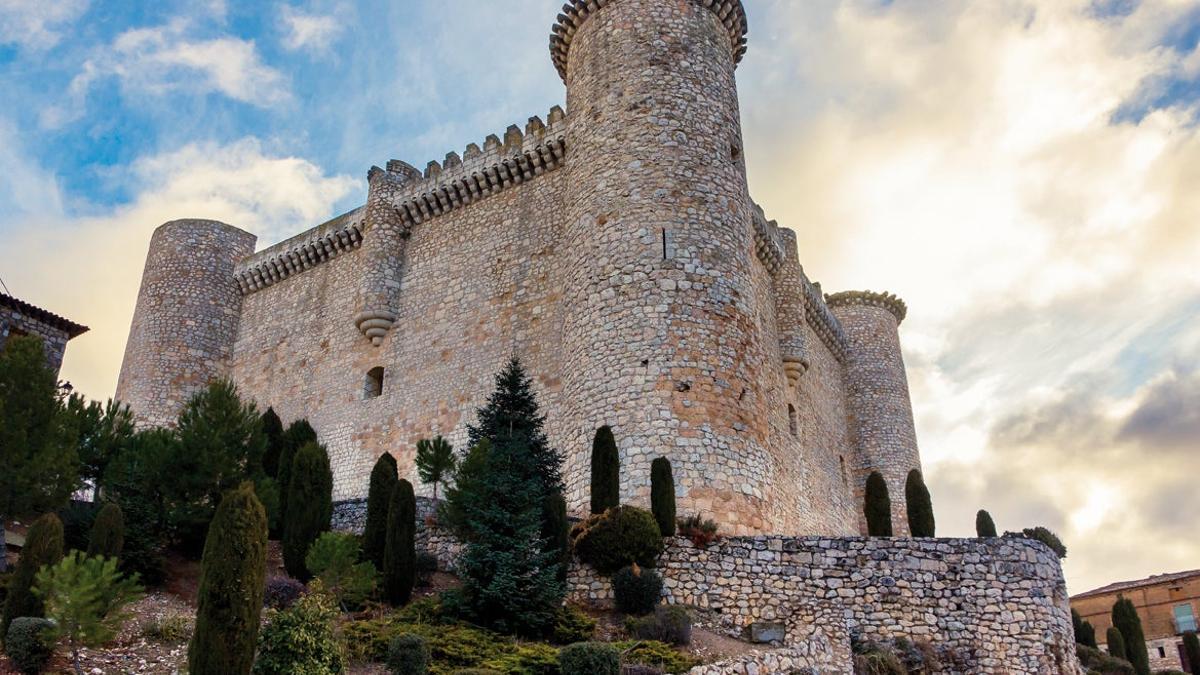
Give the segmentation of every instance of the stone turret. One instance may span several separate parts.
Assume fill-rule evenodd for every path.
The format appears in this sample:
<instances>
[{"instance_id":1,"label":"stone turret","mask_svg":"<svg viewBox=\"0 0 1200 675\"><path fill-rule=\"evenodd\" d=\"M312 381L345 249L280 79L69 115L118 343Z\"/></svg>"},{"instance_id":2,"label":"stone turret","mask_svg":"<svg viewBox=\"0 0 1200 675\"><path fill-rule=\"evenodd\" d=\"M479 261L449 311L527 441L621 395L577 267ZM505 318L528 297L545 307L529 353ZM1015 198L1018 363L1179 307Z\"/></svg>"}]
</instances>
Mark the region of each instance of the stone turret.
<instances>
[{"instance_id":1,"label":"stone turret","mask_svg":"<svg viewBox=\"0 0 1200 675\"><path fill-rule=\"evenodd\" d=\"M799 260L796 233L781 227L778 232L783 241L784 259L779 273L774 280L776 300L776 309L780 338L780 350L785 372L789 383L794 386L811 366L806 336L806 312L802 269Z\"/></svg>"},{"instance_id":2,"label":"stone turret","mask_svg":"<svg viewBox=\"0 0 1200 675\"><path fill-rule=\"evenodd\" d=\"M256 236L229 225L211 220L176 220L160 226L152 236L116 393L117 400L130 405L140 426L173 426L183 405L214 378L227 376L238 328L242 296L234 274L236 262L254 252Z\"/></svg>"},{"instance_id":3,"label":"stone turret","mask_svg":"<svg viewBox=\"0 0 1200 675\"><path fill-rule=\"evenodd\" d=\"M353 318L358 330L376 346L380 345L397 319L396 308L409 229L403 221L394 204L410 184L421 180L422 174L415 168L400 160L390 160L386 170L373 166L368 174L368 198L366 208L362 253L364 262L356 313Z\"/></svg>"},{"instance_id":4,"label":"stone turret","mask_svg":"<svg viewBox=\"0 0 1200 675\"><path fill-rule=\"evenodd\" d=\"M893 523L897 536L909 532L905 499L905 483L909 471L921 468L910 395L897 327L906 318L906 304L895 295L870 292L843 292L827 297L827 303L845 331L850 347L845 366L845 377L851 429L860 453L857 486L860 501L867 476L873 471L880 471L888 484L893 510Z\"/></svg>"}]
</instances>

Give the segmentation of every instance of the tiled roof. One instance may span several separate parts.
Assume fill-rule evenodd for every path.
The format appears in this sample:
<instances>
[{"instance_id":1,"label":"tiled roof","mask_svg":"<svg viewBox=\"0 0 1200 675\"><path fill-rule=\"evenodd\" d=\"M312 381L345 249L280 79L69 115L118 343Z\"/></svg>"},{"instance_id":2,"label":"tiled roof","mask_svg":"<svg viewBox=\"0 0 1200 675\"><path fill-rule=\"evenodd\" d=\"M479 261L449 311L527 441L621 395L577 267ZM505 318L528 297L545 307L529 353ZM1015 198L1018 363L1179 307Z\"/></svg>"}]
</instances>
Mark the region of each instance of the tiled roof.
<instances>
[{"instance_id":1,"label":"tiled roof","mask_svg":"<svg viewBox=\"0 0 1200 675\"><path fill-rule=\"evenodd\" d=\"M1072 596L1072 599L1080 599L1093 596L1106 595L1128 590L1178 581L1194 577L1200 576L1200 569L1182 572L1156 575L1141 580L1112 583L1106 586Z\"/></svg>"},{"instance_id":2,"label":"tiled roof","mask_svg":"<svg viewBox=\"0 0 1200 675\"><path fill-rule=\"evenodd\" d=\"M8 295L0 293L0 307L8 307L42 323L66 332L72 339L88 331L88 327L78 324L67 319Z\"/></svg>"}]
</instances>

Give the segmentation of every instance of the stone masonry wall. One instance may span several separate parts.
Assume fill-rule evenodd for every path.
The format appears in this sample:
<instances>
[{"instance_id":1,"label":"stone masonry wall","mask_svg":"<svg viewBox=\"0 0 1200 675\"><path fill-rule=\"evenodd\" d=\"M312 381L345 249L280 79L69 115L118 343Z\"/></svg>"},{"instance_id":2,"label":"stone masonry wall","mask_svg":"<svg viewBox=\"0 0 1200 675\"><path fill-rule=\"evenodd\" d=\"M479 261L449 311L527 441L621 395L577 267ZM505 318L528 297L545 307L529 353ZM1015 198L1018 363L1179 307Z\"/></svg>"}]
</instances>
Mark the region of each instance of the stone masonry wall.
<instances>
[{"instance_id":1,"label":"stone masonry wall","mask_svg":"<svg viewBox=\"0 0 1200 675\"><path fill-rule=\"evenodd\" d=\"M47 366L57 373L61 366L67 343L71 337L66 331L46 324L15 309L0 305L0 349L3 349L5 343L10 335L17 334L33 335L42 339L47 361Z\"/></svg>"}]
</instances>

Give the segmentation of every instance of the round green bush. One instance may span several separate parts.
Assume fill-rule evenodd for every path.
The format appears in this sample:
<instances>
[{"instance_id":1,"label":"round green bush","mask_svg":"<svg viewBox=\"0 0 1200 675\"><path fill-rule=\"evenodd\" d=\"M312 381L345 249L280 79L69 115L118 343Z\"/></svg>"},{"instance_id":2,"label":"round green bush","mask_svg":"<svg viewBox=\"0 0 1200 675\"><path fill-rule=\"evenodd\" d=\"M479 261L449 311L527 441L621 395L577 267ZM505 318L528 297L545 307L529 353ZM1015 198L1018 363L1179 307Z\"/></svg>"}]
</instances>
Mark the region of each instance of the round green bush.
<instances>
[{"instance_id":1,"label":"round green bush","mask_svg":"<svg viewBox=\"0 0 1200 675\"><path fill-rule=\"evenodd\" d=\"M661 600L663 584L661 577L652 570L631 566L620 569L612 578L615 607L622 613L640 616L653 612Z\"/></svg>"},{"instance_id":2,"label":"round green bush","mask_svg":"<svg viewBox=\"0 0 1200 675\"><path fill-rule=\"evenodd\" d=\"M620 675L620 653L617 648L609 644L593 642L586 642L573 644L562 649L559 655L559 665L563 675Z\"/></svg>"},{"instance_id":3,"label":"round green bush","mask_svg":"<svg viewBox=\"0 0 1200 675\"><path fill-rule=\"evenodd\" d=\"M418 635L406 633L397 636L390 642L386 664L393 675L426 675L429 670L431 657L430 650L425 639Z\"/></svg>"},{"instance_id":4,"label":"round green bush","mask_svg":"<svg viewBox=\"0 0 1200 675\"><path fill-rule=\"evenodd\" d=\"M346 663L334 626L339 614L335 601L324 593L314 592L299 599L291 608L273 614L271 621L262 631L258 654L253 669L253 675L335 675L345 672Z\"/></svg>"},{"instance_id":5,"label":"round green bush","mask_svg":"<svg viewBox=\"0 0 1200 675\"><path fill-rule=\"evenodd\" d=\"M43 671L53 655L56 643L54 627L54 623L46 619L26 617L19 617L12 621L5 640L5 650L9 658L19 671L28 675L35 675Z\"/></svg>"},{"instance_id":6,"label":"round green bush","mask_svg":"<svg viewBox=\"0 0 1200 675\"><path fill-rule=\"evenodd\" d=\"M571 534L574 549L580 560L594 567L599 573L608 575L634 563L644 567L654 567L664 545L659 525L653 514L646 510L626 505L590 517L574 527Z\"/></svg>"},{"instance_id":7,"label":"round green bush","mask_svg":"<svg viewBox=\"0 0 1200 675\"><path fill-rule=\"evenodd\" d=\"M631 618L627 621L626 628L631 637L643 640L652 640L675 645L687 645L691 642L692 619L686 608L676 605L656 607L653 615L641 618Z\"/></svg>"}]
</instances>

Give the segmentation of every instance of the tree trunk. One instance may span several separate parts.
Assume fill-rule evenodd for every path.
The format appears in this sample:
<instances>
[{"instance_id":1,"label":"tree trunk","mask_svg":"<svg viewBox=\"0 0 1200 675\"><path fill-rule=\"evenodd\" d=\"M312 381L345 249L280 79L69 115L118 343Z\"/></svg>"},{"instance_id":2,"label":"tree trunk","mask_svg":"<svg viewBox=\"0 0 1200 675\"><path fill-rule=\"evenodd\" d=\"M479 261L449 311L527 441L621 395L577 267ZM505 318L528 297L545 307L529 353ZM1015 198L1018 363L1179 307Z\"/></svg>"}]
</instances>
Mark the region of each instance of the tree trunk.
<instances>
[{"instance_id":1,"label":"tree trunk","mask_svg":"<svg viewBox=\"0 0 1200 675\"><path fill-rule=\"evenodd\" d=\"M73 660L73 664L76 675L84 675L80 664L79 655L79 650L73 638L70 642Z\"/></svg>"},{"instance_id":2,"label":"tree trunk","mask_svg":"<svg viewBox=\"0 0 1200 675\"><path fill-rule=\"evenodd\" d=\"M5 524L5 516L0 515L0 573L3 573L7 571L7 550Z\"/></svg>"}]
</instances>

